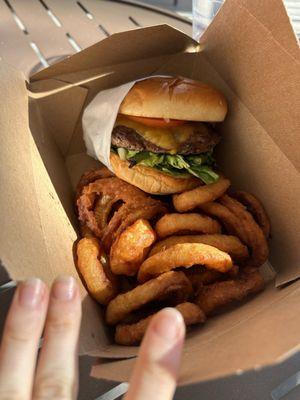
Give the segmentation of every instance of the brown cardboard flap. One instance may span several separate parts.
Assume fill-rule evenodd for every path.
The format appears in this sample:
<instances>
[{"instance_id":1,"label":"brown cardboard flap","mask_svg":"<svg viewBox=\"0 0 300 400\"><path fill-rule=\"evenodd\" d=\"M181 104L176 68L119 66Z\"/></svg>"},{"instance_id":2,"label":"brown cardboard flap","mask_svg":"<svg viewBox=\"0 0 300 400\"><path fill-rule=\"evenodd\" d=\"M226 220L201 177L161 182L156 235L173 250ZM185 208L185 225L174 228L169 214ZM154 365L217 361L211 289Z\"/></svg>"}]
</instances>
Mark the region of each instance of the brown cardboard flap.
<instances>
[{"instance_id":1,"label":"brown cardboard flap","mask_svg":"<svg viewBox=\"0 0 300 400\"><path fill-rule=\"evenodd\" d=\"M222 9L201 39L205 54L211 64L223 78L255 117L298 170L300 169L300 161L298 149L300 125L299 111L300 107L300 57L295 58L289 53L275 40L273 32L269 31L260 21L236 0L227 0ZM272 13L277 14L277 19L281 15L277 31L281 34L280 27L286 25L286 15L282 13L282 3L278 0L272 9ZM241 30L241 21L247 21Z\"/></svg>"},{"instance_id":2,"label":"brown cardboard flap","mask_svg":"<svg viewBox=\"0 0 300 400\"><path fill-rule=\"evenodd\" d=\"M299 60L300 55L299 50L299 43L291 24L285 5L282 0L251 0L253 1L245 0L241 0L240 3L266 28L271 32L277 42L283 47L285 51L289 52L294 58Z\"/></svg>"},{"instance_id":3,"label":"brown cardboard flap","mask_svg":"<svg viewBox=\"0 0 300 400\"><path fill-rule=\"evenodd\" d=\"M47 126L48 133L53 137L63 156L67 154L72 136L85 101L88 89L78 86L69 85L64 82L53 79L50 79L45 81L39 81L35 82L29 86L30 90L34 92L30 94L31 97L39 97L39 104L40 112L43 114L44 122Z\"/></svg>"},{"instance_id":4,"label":"brown cardboard flap","mask_svg":"<svg viewBox=\"0 0 300 400\"><path fill-rule=\"evenodd\" d=\"M300 283L297 281L297 287L290 287L278 290L271 286L263 293L242 307L221 316L208 320L203 332L199 329L188 334L189 343L184 348L179 380L179 384L186 384L209 380L243 372L252 369L258 369L268 365L283 361L284 358L299 350L299 340L300 318L297 310L300 299ZM129 379L135 360L129 360L113 361L103 360L92 368L92 376L112 380L125 382ZM211 332L219 331L219 335L210 336Z\"/></svg>"},{"instance_id":5,"label":"brown cardboard flap","mask_svg":"<svg viewBox=\"0 0 300 400\"><path fill-rule=\"evenodd\" d=\"M227 137L221 145L223 165L229 176L234 178L236 184L255 193L264 201L271 218L273 229L271 260L273 265L279 273L276 283L281 285L300 277L300 251L296 240L300 235L299 229L300 213L297 205L300 192L299 168L300 170L299 143L300 120L299 116L300 102L300 65L299 58L286 51L276 39L282 28L285 33L292 29L286 18L286 13L280 0L273 2L272 13L276 14L277 28L272 24L272 33L263 23L267 17L262 17L266 11L264 2L257 3L254 14L252 1L244 1L242 6L237 0L227 0L211 25L203 36L202 43L207 59L237 97L239 101L231 101L229 115L222 128ZM288 48L294 48L295 39L292 32L289 36L291 44ZM248 111L252 118L248 119L242 116L242 109L244 114ZM236 164L242 168L236 176ZM246 21L241 31L241 21ZM260 20L255 16L260 14Z\"/></svg>"},{"instance_id":6,"label":"brown cardboard flap","mask_svg":"<svg viewBox=\"0 0 300 400\"><path fill-rule=\"evenodd\" d=\"M35 141L29 130L27 92L24 77L20 74L16 74L5 63L0 63L1 85L0 93L2 106L0 110L1 136L2 143L0 147L1 167L1 209L5 212L1 214L0 252L2 261L12 279L23 279L34 274L41 277L48 283L62 271L58 266L63 264L63 271L67 267L67 260L72 260L72 251L70 254L76 234L68 219L55 189L48 175ZM52 161L57 169L65 164L57 152L54 157L55 146L51 141L51 137L44 137L40 136L40 146L47 146L49 155L52 152ZM70 263L68 272L76 276L75 272ZM55 254L55 259L50 255ZM60 179L64 179L63 173Z\"/></svg>"},{"instance_id":7,"label":"brown cardboard flap","mask_svg":"<svg viewBox=\"0 0 300 400\"><path fill-rule=\"evenodd\" d=\"M1 180L0 203L3 211L1 215L0 248L1 260L12 279L22 279L28 272L28 267L38 271L42 266L47 272L50 268L39 213L39 202L37 196L35 177L32 170L34 162L39 162L35 157L32 161L32 154L34 146L32 137L28 128L28 111L27 94L24 77L3 62L0 62L0 95L1 99L0 118L1 142L0 150ZM30 224L25 224L24 221L30 221Z\"/></svg>"},{"instance_id":8,"label":"brown cardboard flap","mask_svg":"<svg viewBox=\"0 0 300 400\"><path fill-rule=\"evenodd\" d=\"M32 76L32 81L52 78L58 75L107 66L147 58L187 51L191 48L199 46L196 42L188 36L179 31L166 25L151 27L115 34L76 54Z\"/></svg>"},{"instance_id":9,"label":"brown cardboard flap","mask_svg":"<svg viewBox=\"0 0 300 400\"><path fill-rule=\"evenodd\" d=\"M55 277L61 274L70 274L77 278L80 284L73 260L73 245L77 235L60 200L69 197L72 201L73 195L70 189L69 180L62 157L51 137L46 135L38 115L36 115L35 123L38 128L33 137L29 131L28 108L28 95L24 77L1 61L0 66L0 95L1 99L0 118L1 141L0 152L0 179L1 183L0 200L1 210L0 249L1 261L11 279L20 280L32 276L38 276L50 285ZM87 296L83 304L83 320L80 345L80 351L84 353L94 348L97 343L105 341L99 333L100 318L98 306ZM86 296L86 290L81 285L82 297ZM51 172L49 177L45 163ZM57 173L54 178L53 167ZM37 111L32 109L33 114Z\"/></svg>"}]
</instances>

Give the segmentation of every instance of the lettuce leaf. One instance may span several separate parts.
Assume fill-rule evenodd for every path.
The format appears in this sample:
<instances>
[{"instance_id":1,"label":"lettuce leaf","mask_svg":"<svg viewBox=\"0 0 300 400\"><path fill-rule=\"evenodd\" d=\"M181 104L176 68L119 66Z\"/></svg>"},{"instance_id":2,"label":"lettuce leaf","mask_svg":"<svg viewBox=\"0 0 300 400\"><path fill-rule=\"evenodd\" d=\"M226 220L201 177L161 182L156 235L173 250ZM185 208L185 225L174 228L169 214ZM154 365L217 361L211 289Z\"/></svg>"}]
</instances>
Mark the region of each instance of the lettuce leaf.
<instances>
[{"instance_id":1,"label":"lettuce leaf","mask_svg":"<svg viewBox=\"0 0 300 400\"><path fill-rule=\"evenodd\" d=\"M155 168L172 176L184 178L193 175L201 179L205 184L209 184L215 182L219 179L219 175L212 169L215 164L215 161L212 155L212 152L208 152L196 155L183 156L181 155L159 154L147 151L138 151L128 150L124 148L115 148L119 156L123 160L128 160L131 167L137 164Z\"/></svg>"}]
</instances>

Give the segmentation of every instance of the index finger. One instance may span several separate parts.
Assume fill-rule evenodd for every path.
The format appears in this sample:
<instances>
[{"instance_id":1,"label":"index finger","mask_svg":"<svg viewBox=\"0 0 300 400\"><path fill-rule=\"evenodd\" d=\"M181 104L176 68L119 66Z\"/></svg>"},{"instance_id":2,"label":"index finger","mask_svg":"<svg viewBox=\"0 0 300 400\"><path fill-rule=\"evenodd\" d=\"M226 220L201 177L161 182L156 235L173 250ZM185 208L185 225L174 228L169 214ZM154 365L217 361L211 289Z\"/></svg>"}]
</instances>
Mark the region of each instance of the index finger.
<instances>
[{"instance_id":1,"label":"index finger","mask_svg":"<svg viewBox=\"0 0 300 400\"><path fill-rule=\"evenodd\" d=\"M152 319L141 346L138 359L136 363L125 400L164 400L168 400L172 399L176 386L177 379L185 333L185 325L181 314L175 308L168 308L161 311L156 315Z\"/></svg>"}]
</instances>

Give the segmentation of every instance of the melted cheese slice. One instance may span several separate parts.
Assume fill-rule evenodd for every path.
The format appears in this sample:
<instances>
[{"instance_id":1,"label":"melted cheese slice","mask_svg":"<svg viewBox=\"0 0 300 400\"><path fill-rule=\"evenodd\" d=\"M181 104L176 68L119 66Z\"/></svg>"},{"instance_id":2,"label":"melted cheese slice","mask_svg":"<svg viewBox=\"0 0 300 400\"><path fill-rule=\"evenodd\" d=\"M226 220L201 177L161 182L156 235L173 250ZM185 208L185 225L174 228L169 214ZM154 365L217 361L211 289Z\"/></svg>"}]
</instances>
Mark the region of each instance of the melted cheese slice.
<instances>
[{"instance_id":1,"label":"melted cheese slice","mask_svg":"<svg viewBox=\"0 0 300 400\"><path fill-rule=\"evenodd\" d=\"M175 154L180 145L184 142L189 139L195 129L192 125L187 123L183 125L175 127L168 128L152 127L144 125L141 123L131 120L125 116L119 115L115 123L115 126L121 125L126 126L133 129L141 135L145 139L154 144L167 150L170 154Z\"/></svg>"}]
</instances>

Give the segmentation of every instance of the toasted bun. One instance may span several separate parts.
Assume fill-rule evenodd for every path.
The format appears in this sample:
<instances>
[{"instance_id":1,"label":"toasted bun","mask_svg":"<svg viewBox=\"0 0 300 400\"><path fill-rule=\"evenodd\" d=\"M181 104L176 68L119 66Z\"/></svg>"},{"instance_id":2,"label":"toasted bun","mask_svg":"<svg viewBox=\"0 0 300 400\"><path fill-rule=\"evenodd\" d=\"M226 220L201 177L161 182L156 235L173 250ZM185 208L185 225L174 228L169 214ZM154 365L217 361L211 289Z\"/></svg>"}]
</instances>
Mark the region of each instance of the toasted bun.
<instances>
[{"instance_id":1,"label":"toasted bun","mask_svg":"<svg viewBox=\"0 0 300 400\"><path fill-rule=\"evenodd\" d=\"M110 159L113 170L117 177L137 187L146 192L151 194L164 195L176 193L180 193L187 190L195 188L201 184L200 180L191 176L191 178L175 178L162 172L161 172L154 168L139 165L129 168L129 163L125 160L121 160L118 155L111 152Z\"/></svg>"},{"instance_id":2,"label":"toasted bun","mask_svg":"<svg viewBox=\"0 0 300 400\"><path fill-rule=\"evenodd\" d=\"M157 118L176 119L190 121L199 121L216 122L223 121L227 113L227 103L225 98L222 93L210 86L200 82L184 78L168 78L154 77L136 83L128 93L124 99L120 107L119 112L126 115Z\"/></svg>"}]
</instances>

